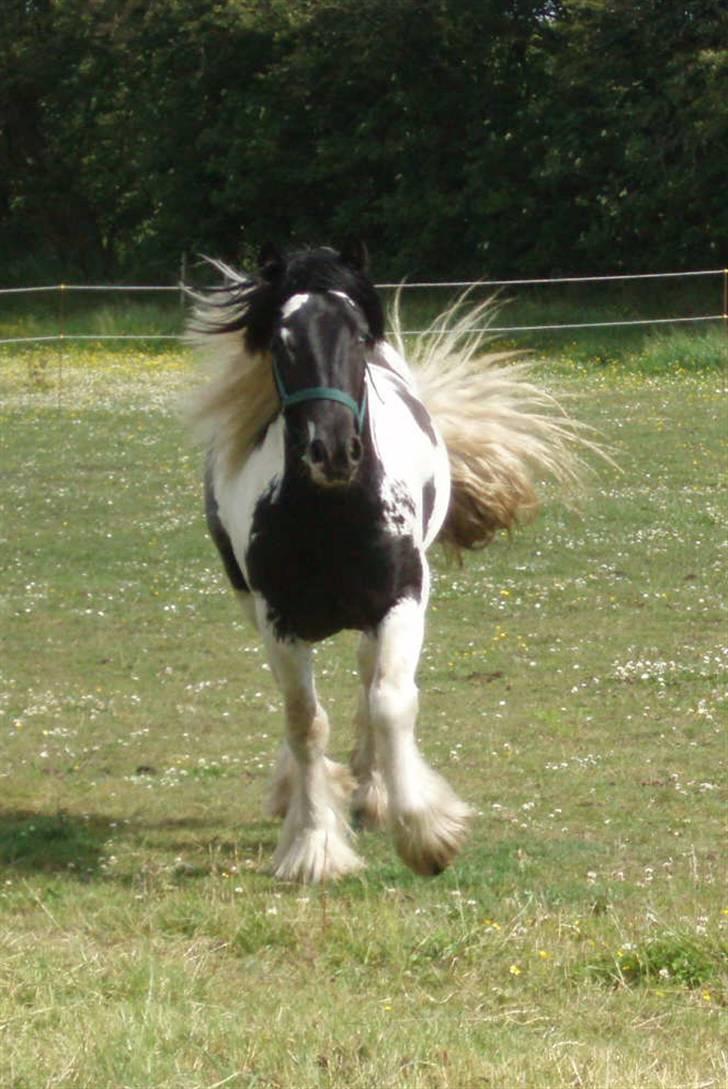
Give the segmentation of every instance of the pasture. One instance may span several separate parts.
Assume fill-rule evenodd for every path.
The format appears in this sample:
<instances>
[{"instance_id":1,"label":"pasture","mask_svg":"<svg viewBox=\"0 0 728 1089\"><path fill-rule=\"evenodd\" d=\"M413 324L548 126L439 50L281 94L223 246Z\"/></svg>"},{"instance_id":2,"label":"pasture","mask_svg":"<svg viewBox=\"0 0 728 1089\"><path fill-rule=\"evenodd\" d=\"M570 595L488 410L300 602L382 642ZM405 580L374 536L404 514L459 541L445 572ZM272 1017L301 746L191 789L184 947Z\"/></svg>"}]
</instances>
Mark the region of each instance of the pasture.
<instances>
[{"instance_id":1,"label":"pasture","mask_svg":"<svg viewBox=\"0 0 728 1089\"><path fill-rule=\"evenodd\" d=\"M248 1089L471 1089L566 1089L706 1089L725 1085L726 933L728 926L723 805L727 667L725 545L725 347L712 340L715 365L629 361L594 368L566 350L539 369L545 383L575 397L570 410L601 430L622 470L602 466L578 512L547 492L539 521L456 566L439 557L420 677L422 750L477 812L469 841L453 868L431 881L410 874L384 834L361 834L364 874L321 889L274 883L265 873L277 830L260 812L281 732L281 703L254 636L240 617L204 528L200 495L201 459L178 422L177 399L193 380L190 360L181 353L34 348L0 357L3 607L0 671L0 1084L11 1089ZM348 756L355 693L354 636L344 635L319 649L319 687L331 717L333 754Z\"/></svg>"}]
</instances>

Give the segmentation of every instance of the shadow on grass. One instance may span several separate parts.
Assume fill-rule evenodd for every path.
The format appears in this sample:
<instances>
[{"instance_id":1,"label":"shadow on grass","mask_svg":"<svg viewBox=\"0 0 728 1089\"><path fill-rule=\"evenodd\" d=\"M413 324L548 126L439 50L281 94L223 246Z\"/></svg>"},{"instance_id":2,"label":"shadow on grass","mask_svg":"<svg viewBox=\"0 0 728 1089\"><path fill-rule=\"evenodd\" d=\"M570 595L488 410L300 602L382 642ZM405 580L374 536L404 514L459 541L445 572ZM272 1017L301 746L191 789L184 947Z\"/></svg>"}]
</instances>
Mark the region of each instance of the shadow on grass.
<instances>
[{"instance_id":1,"label":"shadow on grass","mask_svg":"<svg viewBox=\"0 0 728 1089\"><path fill-rule=\"evenodd\" d=\"M105 844L109 837L112 822L105 818L94 816L80 818L61 812L50 814L37 813L30 810L0 812L0 864L22 872L59 872L92 875L99 871Z\"/></svg>"},{"instance_id":2,"label":"shadow on grass","mask_svg":"<svg viewBox=\"0 0 728 1089\"><path fill-rule=\"evenodd\" d=\"M239 834L229 837L216 834L217 823L194 818L130 823L99 815L77 815L62 811L50 814L25 810L0 811L0 868L27 875L33 873L60 874L87 881L106 876L103 865L114 844L125 841L149 847L173 857L183 851L193 851L196 855L219 861L245 856L260 856L269 853L275 845L276 829L266 822L257 822L240 829ZM205 876L213 868L208 861L194 867L196 875Z\"/></svg>"},{"instance_id":3,"label":"shadow on grass","mask_svg":"<svg viewBox=\"0 0 728 1089\"><path fill-rule=\"evenodd\" d=\"M267 867L275 849L279 829L276 823L262 820L242 824L233 830L218 821L189 817L128 821L98 814L46 813L28 809L0 811L0 869L9 874L56 875L78 882L109 881L129 885L158 878L179 882L242 871L269 882ZM596 901L598 891L564 875L584 868L583 857L593 858L594 846L567 839L551 842L521 838L472 843L454 865L432 881L463 896L477 897L482 907L494 910L504 897L516 895L527 876L530 887L551 906ZM388 834L363 834L358 845L369 866L363 873L327 887L332 899L377 897L396 888L401 896L417 896L419 887L430 882L410 872L396 855ZM125 845L133 848L126 865L110 868L107 861Z\"/></svg>"}]
</instances>

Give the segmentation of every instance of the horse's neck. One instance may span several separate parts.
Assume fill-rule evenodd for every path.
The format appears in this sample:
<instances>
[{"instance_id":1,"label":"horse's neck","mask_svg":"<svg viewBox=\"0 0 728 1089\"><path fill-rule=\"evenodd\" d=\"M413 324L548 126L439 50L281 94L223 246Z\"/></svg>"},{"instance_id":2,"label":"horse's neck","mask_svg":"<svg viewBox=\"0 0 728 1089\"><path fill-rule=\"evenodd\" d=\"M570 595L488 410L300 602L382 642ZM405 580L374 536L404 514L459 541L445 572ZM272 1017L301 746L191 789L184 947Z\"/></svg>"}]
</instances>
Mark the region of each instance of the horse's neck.
<instances>
[{"instance_id":1,"label":"horse's neck","mask_svg":"<svg viewBox=\"0 0 728 1089\"><path fill-rule=\"evenodd\" d=\"M409 384L413 384L413 375L406 361L393 346L386 341L376 341L368 360L371 365L378 366L393 372Z\"/></svg>"}]
</instances>

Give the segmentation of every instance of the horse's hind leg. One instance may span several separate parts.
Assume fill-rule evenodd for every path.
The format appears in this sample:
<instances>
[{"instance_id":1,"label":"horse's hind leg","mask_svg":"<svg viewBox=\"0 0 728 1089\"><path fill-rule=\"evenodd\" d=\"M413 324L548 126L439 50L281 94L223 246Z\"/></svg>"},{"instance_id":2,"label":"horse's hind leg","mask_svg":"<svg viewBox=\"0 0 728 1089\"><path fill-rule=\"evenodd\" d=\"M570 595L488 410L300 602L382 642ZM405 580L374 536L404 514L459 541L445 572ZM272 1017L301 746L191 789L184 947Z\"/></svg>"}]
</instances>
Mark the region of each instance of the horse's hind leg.
<instances>
[{"instance_id":1,"label":"horse's hind leg","mask_svg":"<svg viewBox=\"0 0 728 1089\"><path fill-rule=\"evenodd\" d=\"M340 777L333 773L324 753L329 731L326 715L317 700L312 672L310 648L304 644L278 641L266 630L266 643L272 668L284 696L286 720L286 738L291 760L287 770L291 780L289 801L273 865L273 874L282 879L314 883L355 871L363 864L350 846L348 829L344 820Z\"/></svg>"},{"instance_id":2,"label":"horse's hind leg","mask_svg":"<svg viewBox=\"0 0 728 1089\"><path fill-rule=\"evenodd\" d=\"M424 604L405 597L390 612L377 631L377 657L369 696L369 711L377 738L377 746L388 791L390 819L397 849L404 861L417 873L431 875L441 872L452 860L459 850L466 835L470 810L457 796L443 778L428 765L420 754L414 735L419 698L414 678L424 632Z\"/></svg>"},{"instance_id":3,"label":"horse's hind leg","mask_svg":"<svg viewBox=\"0 0 728 1089\"><path fill-rule=\"evenodd\" d=\"M352 814L356 824L371 827L380 827L387 821L388 803L386 786L377 762L376 739L369 708L371 684L374 678L377 655L377 641L365 632L361 637L358 652L358 662L361 685L355 719L355 744L350 759L350 766L357 783L352 800Z\"/></svg>"}]
</instances>

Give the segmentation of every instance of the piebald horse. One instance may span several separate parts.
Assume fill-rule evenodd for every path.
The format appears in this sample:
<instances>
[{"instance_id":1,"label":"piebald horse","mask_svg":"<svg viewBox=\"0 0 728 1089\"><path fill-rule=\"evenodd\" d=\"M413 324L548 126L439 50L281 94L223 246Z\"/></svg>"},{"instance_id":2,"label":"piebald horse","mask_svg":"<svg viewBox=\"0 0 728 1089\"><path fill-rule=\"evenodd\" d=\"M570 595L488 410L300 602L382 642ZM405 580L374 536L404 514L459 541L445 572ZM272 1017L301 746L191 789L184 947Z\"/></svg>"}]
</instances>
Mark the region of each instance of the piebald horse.
<instances>
[{"instance_id":1,"label":"piebald horse","mask_svg":"<svg viewBox=\"0 0 728 1089\"><path fill-rule=\"evenodd\" d=\"M273 780L269 810L284 820L272 870L279 879L312 882L341 877L362 867L345 812L349 803L357 821L371 826L389 824L400 858L418 874L437 875L452 861L465 839L471 810L421 755L415 731L418 708L417 672L431 583L426 551L438 538L460 549L480 546L536 509L533 480L545 471L564 481L579 476L578 427L526 378L523 366L505 365L499 356L483 360L477 328L485 303L467 312L457 305L424 342L419 368L409 369L397 323L388 341L381 302L367 274L366 250L356 243L341 252L322 247L283 255L269 247L255 275L244 275L216 261L224 286L199 296L191 334L220 364L220 373L200 394L193 412L207 450L205 486L207 524L235 592L259 631L285 706L285 738ZM355 719L355 742L349 770L326 757L329 722L315 690L313 645L344 629L359 631L358 667L361 684Z\"/></svg>"}]
</instances>

